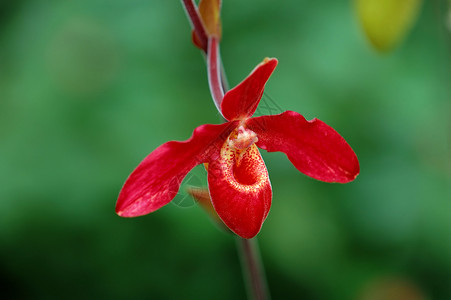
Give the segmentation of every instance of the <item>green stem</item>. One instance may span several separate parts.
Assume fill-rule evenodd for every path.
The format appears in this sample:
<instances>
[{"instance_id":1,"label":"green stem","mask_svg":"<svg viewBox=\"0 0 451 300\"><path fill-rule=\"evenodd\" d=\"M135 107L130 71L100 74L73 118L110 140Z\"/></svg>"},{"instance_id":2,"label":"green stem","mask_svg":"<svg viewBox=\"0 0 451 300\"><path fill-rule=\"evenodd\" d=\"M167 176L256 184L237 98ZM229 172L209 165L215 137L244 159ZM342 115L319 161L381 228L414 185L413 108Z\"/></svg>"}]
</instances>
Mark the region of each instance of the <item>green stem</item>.
<instances>
[{"instance_id":1,"label":"green stem","mask_svg":"<svg viewBox=\"0 0 451 300\"><path fill-rule=\"evenodd\" d=\"M258 300L269 300L270 296L268 290L262 262L259 251L258 243L256 238L250 239L244 239L237 236L237 246L240 257L241 262L245 281L249 299Z\"/></svg>"}]
</instances>

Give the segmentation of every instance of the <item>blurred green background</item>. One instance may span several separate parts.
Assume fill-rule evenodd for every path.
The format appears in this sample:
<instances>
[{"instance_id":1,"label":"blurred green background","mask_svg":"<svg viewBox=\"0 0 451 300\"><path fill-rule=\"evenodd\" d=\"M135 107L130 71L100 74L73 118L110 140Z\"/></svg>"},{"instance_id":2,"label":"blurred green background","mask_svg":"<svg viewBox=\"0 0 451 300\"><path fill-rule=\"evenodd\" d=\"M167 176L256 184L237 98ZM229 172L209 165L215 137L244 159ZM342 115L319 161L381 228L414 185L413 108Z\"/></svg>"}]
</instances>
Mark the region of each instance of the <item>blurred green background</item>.
<instances>
[{"instance_id":1,"label":"blurred green background","mask_svg":"<svg viewBox=\"0 0 451 300\"><path fill-rule=\"evenodd\" d=\"M122 219L113 212L117 195L126 177L149 152L168 140L186 140L200 124L220 122L210 98L203 58L190 41L190 26L179 1L149 0L18 0L0 2L0 293L3 299L243 299L246 295L234 238L217 230L204 212L181 191L176 200L153 214L135 219ZM268 83L261 113L268 108L299 111L309 119L318 117L340 132L358 154L362 172L354 182L345 185L321 183L299 173L282 153L263 153L270 174L274 196L271 211L258 238L273 299L451 299L451 149L450 32L446 30L447 1L425 1L419 19L403 43L392 54L378 55L369 45L356 19L352 1L313 1L225 0L223 4L223 37L221 49L230 84L236 85L266 56L279 58L279 66ZM205 171L198 168L188 180L204 182Z\"/></svg>"}]
</instances>

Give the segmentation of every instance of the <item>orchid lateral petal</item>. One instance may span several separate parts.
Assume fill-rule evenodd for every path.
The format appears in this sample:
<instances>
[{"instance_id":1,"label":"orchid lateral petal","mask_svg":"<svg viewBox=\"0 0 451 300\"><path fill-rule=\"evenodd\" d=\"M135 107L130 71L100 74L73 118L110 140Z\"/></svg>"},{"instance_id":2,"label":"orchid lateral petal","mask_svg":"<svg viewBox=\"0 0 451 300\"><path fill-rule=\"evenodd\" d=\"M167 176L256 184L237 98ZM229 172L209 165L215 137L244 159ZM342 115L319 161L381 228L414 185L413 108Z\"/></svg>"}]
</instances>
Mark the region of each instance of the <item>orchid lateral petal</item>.
<instances>
[{"instance_id":1,"label":"orchid lateral petal","mask_svg":"<svg viewBox=\"0 0 451 300\"><path fill-rule=\"evenodd\" d=\"M199 12L206 30L208 37L215 37L219 39L221 38L222 31L221 24L220 14L221 4L221 0L200 0L198 7Z\"/></svg>"},{"instance_id":2,"label":"orchid lateral petal","mask_svg":"<svg viewBox=\"0 0 451 300\"><path fill-rule=\"evenodd\" d=\"M222 115L228 120L236 120L251 117L254 113L261 99L265 85L278 63L277 59L273 58L265 58L263 62L258 65L241 83L226 93L222 102L221 107Z\"/></svg>"},{"instance_id":3,"label":"orchid lateral petal","mask_svg":"<svg viewBox=\"0 0 451 300\"><path fill-rule=\"evenodd\" d=\"M233 149L228 146L226 142L221 150L221 155L219 159L210 163L208 170L208 182L210 194L213 206L221 219L228 228L238 235L244 238L252 238L259 232L263 223L267 216L271 205L272 193L271 187L265 164L256 146L252 145L241 153L237 154Z\"/></svg>"},{"instance_id":4,"label":"orchid lateral petal","mask_svg":"<svg viewBox=\"0 0 451 300\"><path fill-rule=\"evenodd\" d=\"M233 123L225 123L220 125L204 125L200 126L195 129L191 138L182 142L174 141L168 142L160 146L147 156L129 176L121 190L116 206L116 211L118 215L125 217L133 217L147 214L156 210L170 202L178 192L181 182L190 170L198 164L208 162L215 159L219 156L221 146L230 133L234 128Z\"/></svg>"},{"instance_id":5,"label":"orchid lateral petal","mask_svg":"<svg viewBox=\"0 0 451 300\"><path fill-rule=\"evenodd\" d=\"M367 37L376 50L383 52L391 51L403 38L411 28L417 18L423 0L355 0L355 5L360 22Z\"/></svg>"},{"instance_id":6,"label":"orchid lateral petal","mask_svg":"<svg viewBox=\"0 0 451 300\"><path fill-rule=\"evenodd\" d=\"M359 173L359 163L357 157L352 149L342 137L332 128L323 122L317 119L308 121L301 115L292 111L287 111L278 115L257 117L249 119L246 123L247 127L256 133L258 138L257 146L270 152L279 151L285 153L296 168L303 173L309 176L322 181L345 183L354 180Z\"/></svg>"}]
</instances>

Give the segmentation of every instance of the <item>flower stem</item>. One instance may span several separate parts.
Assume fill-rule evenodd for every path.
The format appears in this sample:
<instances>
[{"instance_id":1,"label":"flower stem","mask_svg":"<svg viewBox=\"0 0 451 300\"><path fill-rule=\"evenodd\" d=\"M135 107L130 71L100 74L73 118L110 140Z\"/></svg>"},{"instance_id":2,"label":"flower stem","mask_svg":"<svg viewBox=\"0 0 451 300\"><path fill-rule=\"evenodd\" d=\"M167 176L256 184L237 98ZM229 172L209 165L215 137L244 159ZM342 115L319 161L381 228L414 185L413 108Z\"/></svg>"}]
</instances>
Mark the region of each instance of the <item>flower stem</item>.
<instances>
[{"instance_id":1,"label":"flower stem","mask_svg":"<svg viewBox=\"0 0 451 300\"><path fill-rule=\"evenodd\" d=\"M249 299L258 300L269 300L270 298L266 282L266 278L264 272L264 270L259 251L257 240L256 238L250 239L244 239L237 236L237 246L240 256L241 262Z\"/></svg>"},{"instance_id":2,"label":"flower stem","mask_svg":"<svg viewBox=\"0 0 451 300\"><path fill-rule=\"evenodd\" d=\"M182 4L185 9L187 15L198 41L200 47L206 55L208 79L209 83L210 91L216 107L223 118L221 110L221 105L225 92L229 89L226 75L219 50L219 38L214 36L208 37L203 23L199 15L198 10L193 0L182 0ZM240 254L240 258L249 299L258 300L269 300L270 298L266 282L263 265L261 259L256 238L250 239L243 239L237 235L237 247Z\"/></svg>"},{"instance_id":3,"label":"flower stem","mask_svg":"<svg viewBox=\"0 0 451 300\"><path fill-rule=\"evenodd\" d=\"M221 63L219 49L219 43L217 37L212 37L208 39L207 64L208 80L211 94L217 109L221 114L221 105L224 95Z\"/></svg>"},{"instance_id":4,"label":"flower stem","mask_svg":"<svg viewBox=\"0 0 451 300\"><path fill-rule=\"evenodd\" d=\"M207 53L208 39L206 31L198 12L197 8L193 0L182 0L182 4L185 9L187 15L193 29L197 37L201 47L204 52Z\"/></svg>"},{"instance_id":5,"label":"flower stem","mask_svg":"<svg viewBox=\"0 0 451 300\"><path fill-rule=\"evenodd\" d=\"M229 89L229 85L225 71L225 69L221 58L220 56L221 62L220 60L221 76L221 81L224 93L225 91L226 93Z\"/></svg>"}]
</instances>

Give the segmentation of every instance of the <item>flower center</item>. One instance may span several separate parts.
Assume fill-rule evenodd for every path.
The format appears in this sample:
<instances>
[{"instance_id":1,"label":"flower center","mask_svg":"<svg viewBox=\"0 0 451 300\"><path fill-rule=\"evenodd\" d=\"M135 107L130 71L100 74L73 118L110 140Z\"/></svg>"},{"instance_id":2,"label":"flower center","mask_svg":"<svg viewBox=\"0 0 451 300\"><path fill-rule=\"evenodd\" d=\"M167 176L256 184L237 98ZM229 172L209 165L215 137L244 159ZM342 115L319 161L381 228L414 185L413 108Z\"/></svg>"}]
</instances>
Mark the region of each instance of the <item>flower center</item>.
<instances>
[{"instance_id":1,"label":"flower center","mask_svg":"<svg viewBox=\"0 0 451 300\"><path fill-rule=\"evenodd\" d=\"M259 189L266 184L268 180L268 176L264 162L260 155L260 154L256 145L252 143L246 150L238 150L231 147L226 142L221 150L221 171L226 181L236 189L250 192Z\"/></svg>"},{"instance_id":2,"label":"flower center","mask_svg":"<svg viewBox=\"0 0 451 300\"><path fill-rule=\"evenodd\" d=\"M233 185L242 186L240 187L258 185L267 181L267 175L266 168L257 148L255 144L258 140L256 133L241 125L231 133L221 150L221 156L224 160L225 165L226 177L233 182Z\"/></svg>"},{"instance_id":3,"label":"flower center","mask_svg":"<svg viewBox=\"0 0 451 300\"><path fill-rule=\"evenodd\" d=\"M245 150L258 141L258 138L256 133L251 130L248 129L241 125L235 130L235 131L231 133L228 139L228 143L231 148L235 150L241 151Z\"/></svg>"}]
</instances>

